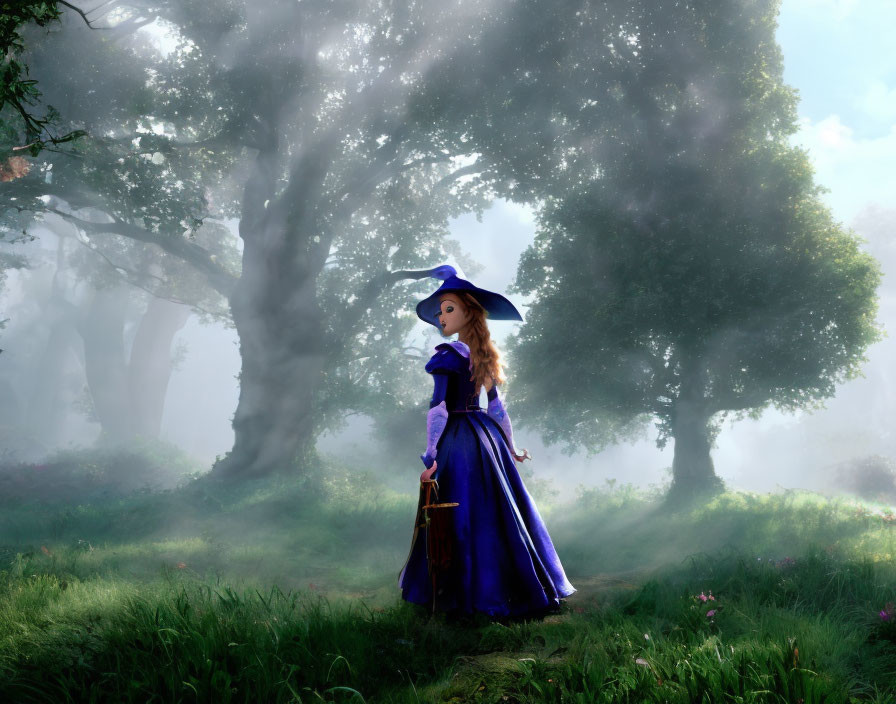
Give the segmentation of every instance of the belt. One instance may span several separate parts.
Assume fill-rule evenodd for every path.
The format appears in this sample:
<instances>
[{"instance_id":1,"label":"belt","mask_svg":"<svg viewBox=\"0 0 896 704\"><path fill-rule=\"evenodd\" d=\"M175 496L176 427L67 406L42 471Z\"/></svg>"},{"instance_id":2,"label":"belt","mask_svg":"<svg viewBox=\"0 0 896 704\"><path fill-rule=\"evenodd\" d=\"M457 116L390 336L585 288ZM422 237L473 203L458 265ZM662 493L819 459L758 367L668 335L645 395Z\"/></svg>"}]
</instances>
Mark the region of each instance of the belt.
<instances>
[{"instance_id":1,"label":"belt","mask_svg":"<svg viewBox=\"0 0 896 704\"><path fill-rule=\"evenodd\" d=\"M447 411L450 413L468 413L483 412L486 410L478 406L473 408L461 409L454 409Z\"/></svg>"}]
</instances>

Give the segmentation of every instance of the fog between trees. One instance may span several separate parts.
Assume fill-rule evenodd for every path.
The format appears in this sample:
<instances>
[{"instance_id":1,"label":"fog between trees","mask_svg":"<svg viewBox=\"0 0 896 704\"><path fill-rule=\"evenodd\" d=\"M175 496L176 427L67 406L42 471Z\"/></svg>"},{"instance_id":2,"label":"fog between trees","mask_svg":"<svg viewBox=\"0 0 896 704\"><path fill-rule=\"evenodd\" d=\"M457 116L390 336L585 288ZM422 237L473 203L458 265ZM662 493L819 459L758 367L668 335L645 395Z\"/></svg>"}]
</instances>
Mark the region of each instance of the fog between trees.
<instances>
[{"instance_id":1,"label":"fog between trees","mask_svg":"<svg viewBox=\"0 0 896 704\"><path fill-rule=\"evenodd\" d=\"M473 278L477 267L449 237L451 220L502 199L535 213L535 238L515 270L515 295L529 298L527 321L508 341L511 411L524 432L579 449L600 451L656 426L660 441L674 440L674 490L687 493L716 484L709 448L727 414L757 414L766 407L800 410L836 394L839 384L857 375L877 334L878 265L823 205L806 154L788 142L796 127L796 95L783 83L781 55L774 36L776 3L709 3L659 9L652 3L529 3L163 3L105 17L120 28L100 33L67 12L49 31L26 28L24 57L47 103L59 111L59 133L85 130L87 137L28 156L29 172L6 183L4 266L19 269L0 366L7 403L3 420L9 451L34 458L66 438L73 411L100 425L102 443L160 434L165 395L178 353L171 344L189 315L234 328L242 361L232 449L213 469L227 479L309 469L316 439L354 414L367 415L399 470L413 465L429 386L421 367L431 346L416 326L412 305L434 285L398 274L454 260ZM4 110L4 155L25 138L8 106ZM491 261L481 271L515 268L517 261ZM41 242L12 244L23 231Z\"/></svg>"}]
</instances>

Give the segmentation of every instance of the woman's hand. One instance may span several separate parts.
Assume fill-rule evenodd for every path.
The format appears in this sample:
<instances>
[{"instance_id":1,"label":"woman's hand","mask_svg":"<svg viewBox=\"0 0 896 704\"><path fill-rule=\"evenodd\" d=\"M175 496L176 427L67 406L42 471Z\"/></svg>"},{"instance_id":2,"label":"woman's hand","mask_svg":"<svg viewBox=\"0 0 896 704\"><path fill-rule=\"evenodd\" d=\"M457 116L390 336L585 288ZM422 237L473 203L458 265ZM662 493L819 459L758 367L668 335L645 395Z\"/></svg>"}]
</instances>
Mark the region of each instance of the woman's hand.
<instances>
[{"instance_id":1,"label":"woman's hand","mask_svg":"<svg viewBox=\"0 0 896 704\"><path fill-rule=\"evenodd\" d=\"M518 462L522 462L526 460L531 460L532 458L527 449L523 449L521 454L512 453L514 458Z\"/></svg>"},{"instance_id":2,"label":"woman's hand","mask_svg":"<svg viewBox=\"0 0 896 704\"><path fill-rule=\"evenodd\" d=\"M428 469L424 470L421 474L420 478L421 482L430 480L432 476L435 472L437 468L437 462L434 460L432 466Z\"/></svg>"}]
</instances>

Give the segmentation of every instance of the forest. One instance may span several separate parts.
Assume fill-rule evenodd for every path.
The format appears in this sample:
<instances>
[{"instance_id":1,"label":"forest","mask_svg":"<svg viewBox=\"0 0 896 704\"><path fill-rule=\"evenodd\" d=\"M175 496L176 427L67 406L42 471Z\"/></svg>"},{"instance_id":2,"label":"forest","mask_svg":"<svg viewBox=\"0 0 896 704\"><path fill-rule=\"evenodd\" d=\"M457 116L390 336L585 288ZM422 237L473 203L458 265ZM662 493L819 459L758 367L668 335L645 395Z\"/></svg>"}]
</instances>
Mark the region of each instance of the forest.
<instances>
[{"instance_id":1,"label":"forest","mask_svg":"<svg viewBox=\"0 0 896 704\"><path fill-rule=\"evenodd\" d=\"M801 139L808 133L799 90L787 82L780 21L791 0L404 0L121 0L86 2L3 2L0 125L0 700L12 702L896 702L896 440L888 322L896 322L892 201L873 193L861 214L839 206L840 183ZM403 564L412 565L420 516L434 513L422 472L438 454L444 491L452 492L450 442L458 443L459 409L434 437L433 351L445 332L414 307L453 281L459 276L504 294L524 311L518 323L483 304L501 351L516 445L538 448L523 462L490 394L480 410L509 514L535 535L543 519L573 590L546 613L446 613L410 598ZM819 122L819 149L865 138L838 123ZM819 6L847 17L854 4L817 0ZM894 102L879 122L896 136ZM514 213L525 226L498 225L497 213ZM546 556L530 539L531 568ZM662 478L646 464L661 453Z\"/></svg>"}]
</instances>

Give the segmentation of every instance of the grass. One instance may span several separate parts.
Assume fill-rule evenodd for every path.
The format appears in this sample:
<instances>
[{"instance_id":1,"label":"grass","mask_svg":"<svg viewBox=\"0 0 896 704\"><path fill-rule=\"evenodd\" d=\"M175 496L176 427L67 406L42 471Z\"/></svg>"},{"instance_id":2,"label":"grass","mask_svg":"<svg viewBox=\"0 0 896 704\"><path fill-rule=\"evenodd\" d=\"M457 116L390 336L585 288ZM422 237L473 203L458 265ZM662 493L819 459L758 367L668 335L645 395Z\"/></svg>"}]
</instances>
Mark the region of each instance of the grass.
<instances>
[{"instance_id":1,"label":"grass","mask_svg":"<svg viewBox=\"0 0 896 704\"><path fill-rule=\"evenodd\" d=\"M728 492L699 507L670 513L652 496L628 486L583 490L570 506L543 501L539 506L572 582L579 589L556 615L529 621L450 620L400 600L395 582L408 550L416 497L387 490L371 475L360 475L329 465L319 481L272 479L225 490L198 479L167 491L140 491L102 500L7 502L0 515L0 702L740 702L896 702L896 614L885 620L879 613L896 600L896 526L887 508L800 492L768 495Z\"/></svg>"}]
</instances>

